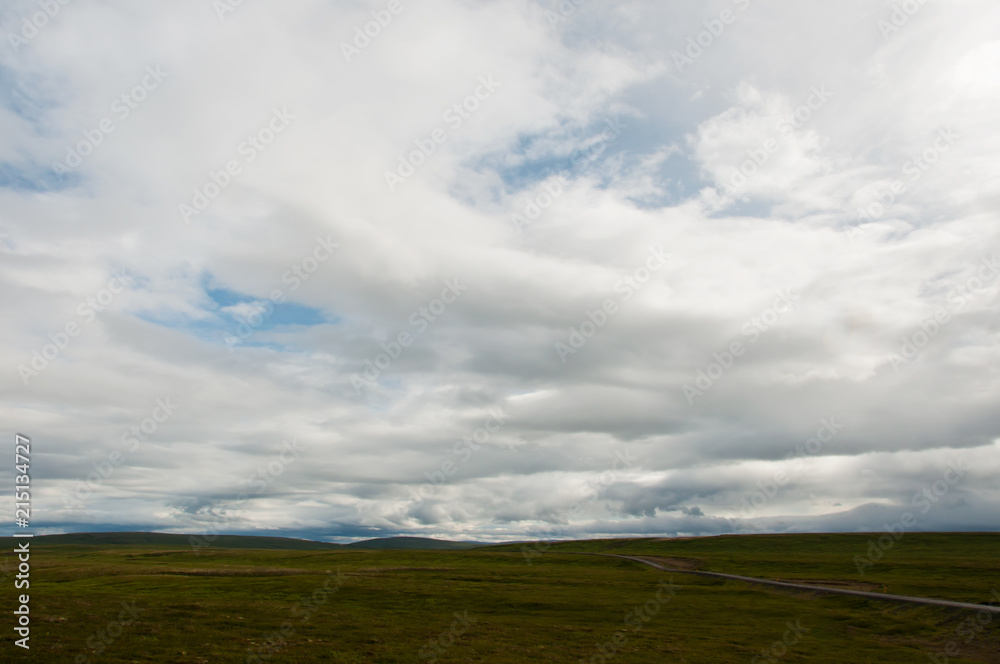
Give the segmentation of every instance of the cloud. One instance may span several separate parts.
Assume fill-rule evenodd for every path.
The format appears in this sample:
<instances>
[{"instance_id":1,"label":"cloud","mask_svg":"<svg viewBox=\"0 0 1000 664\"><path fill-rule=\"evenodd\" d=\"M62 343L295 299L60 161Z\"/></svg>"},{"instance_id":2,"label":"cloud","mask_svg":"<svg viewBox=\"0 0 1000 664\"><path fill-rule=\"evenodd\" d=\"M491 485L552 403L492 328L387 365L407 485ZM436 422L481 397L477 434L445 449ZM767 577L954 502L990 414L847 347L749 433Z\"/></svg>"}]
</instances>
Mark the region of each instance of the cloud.
<instances>
[{"instance_id":1,"label":"cloud","mask_svg":"<svg viewBox=\"0 0 1000 664\"><path fill-rule=\"evenodd\" d=\"M999 45L989 27L998 10L984 0L928 2L898 30L882 36L890 5L752 2L584 4L553 22L544 2L443 0L407 5L384 26L367 28L379 3L289 2L279 8L245 3L221 16L201 1L142 8L81 0L67 5L22 45L0 48L0 284L8 305L0 345L4 420L34 441L37 525L50 530L125 529L286 533L334 539L406 533L472 539L514 539L543 535L677 534L881 528L963 455L969 471L920 522L920 529L997 529L995 476L998 325L995 76ZM159 398L176 400L178 410L130 449L129 432L151 416ZM37 6L25 0L5 8L0 27L18 36ZM778 469L789 477L753 514L739 511ZM843 426L798 466L795 455L832 417ZM504 424L481 443L474 438L491 411L506 413ZM674 56L701 38L702 53L680 68ZM574 354L561 358L556 345L587 333ZM452 303L442 298L449 279L466 287ZM653 247L667 256L661 269L644 268ZM293 462L280 461L292 440L303 448ZM125 459L101 475L108 456L124 449ZM736 18L717 33L723 9Z\"/></svg>"}]
</instances>

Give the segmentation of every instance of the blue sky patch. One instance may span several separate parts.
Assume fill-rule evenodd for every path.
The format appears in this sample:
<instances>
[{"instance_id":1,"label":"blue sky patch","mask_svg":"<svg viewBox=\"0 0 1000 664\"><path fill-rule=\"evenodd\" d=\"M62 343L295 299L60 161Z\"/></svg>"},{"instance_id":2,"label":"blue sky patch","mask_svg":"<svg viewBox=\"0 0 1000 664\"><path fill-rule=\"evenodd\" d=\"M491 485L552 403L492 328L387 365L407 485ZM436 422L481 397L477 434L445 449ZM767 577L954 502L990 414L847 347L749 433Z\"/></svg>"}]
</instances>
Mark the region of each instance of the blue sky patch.
<instances>
[{"instance_id":1,"label":"blue sky patch","mask_svg":"<svg viewBox=\"0 0 1000 664\"><path fill-rule=\"evenodd\" d=\"M22 118L34 124L39 124L46 110L56 105L53 100L44 98L40 95L41 86L35 85L25 85L17 73L7 67L0 65L0 104Z\"/></svg>"},{"instance_id":2,"label":"blue sky patch","mask_svg":"<svg viewBox=\"0 0 1000 664\"><path fill-rule=\"evenodd\" d=\"M220 316L224 319L237 322L244 322L246 318L235 311L224 311L239 305L250 305L259 304L265 320L256 329L272 329L279 326L288 325L313 326L337 321L329 321L321 310L296 303L288 300L276 304L265 298L259 298L227 289L216 289L206 288L206 293L218 307Z\"/></svg>"},{"instance_id":3,"label":"blue sky patch","mask_svg":"<svg viewBox=\"0 0 1000 664\"><path fill-rule=\"evenodd\" d=\"M141 320L189 333L201 339L215 343L226 343L226 339L232 339L234 346L264 347L279 351L289 351L284 345L254 336L258 332L293 326L305 327L340 322L337 318L328 317L319 309L286 300L279 303L229 289L207 287L206 282L211 278L205 277L202 286L209 300L203 307L206 315L198 318L179 312L144 312L136 314Z\"/></svg>"},{"instance_id":4,"label":"blue sky patch","mask_svg":"<svg viewBox=\"0 0 1000 664\"><path fill-rule=\"evenodd\" d=\"M53 168L36 165L15 165L8 162L0 162L0 188L36 192L57 191L72 188L80 182L80 176L74 172L63 174L57 173Z\"/></svg>"}]
</instances>

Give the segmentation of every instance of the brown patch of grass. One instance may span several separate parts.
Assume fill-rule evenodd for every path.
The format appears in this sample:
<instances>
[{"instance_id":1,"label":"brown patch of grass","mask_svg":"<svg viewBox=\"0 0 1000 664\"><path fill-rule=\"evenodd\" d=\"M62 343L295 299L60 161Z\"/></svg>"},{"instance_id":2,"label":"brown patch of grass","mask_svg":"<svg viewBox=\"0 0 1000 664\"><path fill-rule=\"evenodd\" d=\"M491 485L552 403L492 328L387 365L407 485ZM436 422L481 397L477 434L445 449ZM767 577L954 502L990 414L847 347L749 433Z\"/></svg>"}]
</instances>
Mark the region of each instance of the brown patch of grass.
<instances>
[{"instance_id":1,"label":"brown patch of grass","mask_svg":"<svg viewBox=\"0 0 1000 664\"><path fill-rule=\"evenodd\" d=\"M255 577L318 574L317 570L269 567L252 567L250 568L168 568L151 570L148 574L155 575L207 576L218 577L236 577L240 576Z\"/></svg>"},{"instance_id":2,"label":"brown patch of grass","mask_svg":"<svg viewBox=\"0 0 1000 664\"><path fill-rule=\"evenodd\" d=\"M703 560L698 558L682 557L637 556L636 557L680 570L695 571L699 570L704 564Z\"/></svg>"},{"instance_id":3,"label":"brown patch of grass","mask_svg":"<svg viewBox=\"0 0 1000 664\"><path fill-rule=\"evenodd\" d=\"M457 568L449 567L418 567L396 566L389 566L387 567L372 567L358 568L355 573L376 573L392 571L452 571Z\"/></svg>"}]
</instances>

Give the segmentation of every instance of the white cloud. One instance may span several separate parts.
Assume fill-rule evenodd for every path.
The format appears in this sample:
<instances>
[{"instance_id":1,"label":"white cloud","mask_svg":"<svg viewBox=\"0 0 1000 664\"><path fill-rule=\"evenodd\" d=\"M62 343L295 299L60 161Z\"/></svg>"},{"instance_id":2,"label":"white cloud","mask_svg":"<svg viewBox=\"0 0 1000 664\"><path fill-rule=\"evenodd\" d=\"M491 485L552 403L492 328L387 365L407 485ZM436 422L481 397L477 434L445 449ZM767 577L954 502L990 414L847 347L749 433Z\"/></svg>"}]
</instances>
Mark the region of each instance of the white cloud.
<instances>
[{"instance_id":1,"label":"white cloud","mask_svg":"<svg viewBox=\"0 0 1000 664\"><path fill-rule=\"evenodd\" d=\"M474 538L520 538L562 521L564 534L720 532L740 496L827 416L847 422L830 451L808 461L817 471L779 494L747 529L871 528L956 454L975 456L953 521L975 529L998 527L988 454L996 438L998 276L970 282L997 246L996 8L985 1L931 2L887 40L878 32L891 4L802 2L584 5L555 27L533 1L410 3L348 64L341 47L381 4L297 1L274 7L246 2L220 21L209 5L195 1L148 7L77 0L21 47L0 52L0 278L8 313L0 327L4 420L37 441L36 506L49 528L280 529L324 537L403 532ZM74 511L62 502L152 409L156 399L170 396L181 407ZM511 413L509 421L420 506L408 498L477 429L489 407ZM304 453L227 521L218 515L293 438ZM610 298L621 306L565 365L553 346ZM678 71L672 56L726 7L737 19L691 64ZM350 381L402 331L413 338L379 373L379 392L358 396ZM60 185L47 171L107 118L115 125ZM692 405L681 391L736 341L746 350ZM384 176L439 128L445 138L392 193ZM231 350L224 340L279 289L284 298L251 337ZM625 448L637 461L569 518L565 516ZM942 308L949 318L903 366L890 358ZM670 261L638 289L620 285L641 266L651 246L662 246ZM133 281L91 315L77 309L123 268ZM166 74L124 118L111 105L141 84L151 66ZM560 177L562 190L520 234L510 222ZM734 193L724 185L771 140L778 145ZM178 210L215 181L221 191L186 225ZM445 280L458 278L469 288L439 313L432 308ZM796 309L767 322L777 291L796 291ZM308 268L319 236L341 243L336 256ZM501 84L467 105L459 124L447 113L475 95L485 76ZM1 27L17 31L31 1L7 8ZM60 347L60 333L71 322L80 329ZM291 118L280 132L271 123L276 111Z\"/></svg>"}]
</instances>

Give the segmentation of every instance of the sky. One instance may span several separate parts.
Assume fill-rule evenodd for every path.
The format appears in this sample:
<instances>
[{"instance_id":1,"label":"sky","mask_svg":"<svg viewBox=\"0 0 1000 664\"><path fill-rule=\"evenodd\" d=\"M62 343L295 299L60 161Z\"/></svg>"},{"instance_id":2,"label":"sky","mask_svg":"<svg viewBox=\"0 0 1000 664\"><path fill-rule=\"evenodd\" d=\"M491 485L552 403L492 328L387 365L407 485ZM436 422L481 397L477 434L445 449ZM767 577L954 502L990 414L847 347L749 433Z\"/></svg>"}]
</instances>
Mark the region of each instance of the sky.
<instances>
[{"instance_id":1,"label":"sky","mask_svg":"<svg viewBox=\"0 0 1000 664\"><path fill-rule=\"evenodd\" d=\"M0 408L6 438L30 437L32 527L39 533L125 530L281 535L339 542L396 534L482 541L737 533L1000 529L1000 262L1000 113L1000 8L994 0L603 2L592 0L290 0L280 3L196 0L138 5L121 0L11 1L0 12ZM4 463L0 475L12 487L16 469Z\"/></svg>"}]
</instances>

